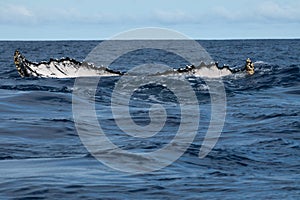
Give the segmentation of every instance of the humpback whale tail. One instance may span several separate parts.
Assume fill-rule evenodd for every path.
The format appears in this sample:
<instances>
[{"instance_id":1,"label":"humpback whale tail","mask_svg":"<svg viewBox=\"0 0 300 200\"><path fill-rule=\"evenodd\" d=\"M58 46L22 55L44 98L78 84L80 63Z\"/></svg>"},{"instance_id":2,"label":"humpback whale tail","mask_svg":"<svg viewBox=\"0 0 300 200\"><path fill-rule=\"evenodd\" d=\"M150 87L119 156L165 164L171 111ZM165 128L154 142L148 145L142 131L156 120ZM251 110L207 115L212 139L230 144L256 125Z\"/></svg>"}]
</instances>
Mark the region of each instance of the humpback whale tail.
<instances>
[{"instance_id":1,"label":"humpback whale tail","mask_svg":"<svg viewBox=\"0 0 300 200\"><path fill-rule=\"evenodd\" d=\"M14 62L18 72L21 77L42 77L65 78L71 78L83 76L83 77L94 76L114 76L131 75L123 72L113 70L102 66L98 67L90 63L84 62L80 62L73 59L68 58L56 59L51 59L47 62L43 61L38 63L28 61L17 49L14 54ZM246 65L241 69L232 69L227 66L219 67L217 63L206 64L202 62L199 66L188 65L184 68L180 68L166 71L155 74L156 75L185 75L200 76L214 78L225 76L235 73L245 71L250 75L254 75L254 65L249 58L246 61Z\"/></svg>"}]
</instances>

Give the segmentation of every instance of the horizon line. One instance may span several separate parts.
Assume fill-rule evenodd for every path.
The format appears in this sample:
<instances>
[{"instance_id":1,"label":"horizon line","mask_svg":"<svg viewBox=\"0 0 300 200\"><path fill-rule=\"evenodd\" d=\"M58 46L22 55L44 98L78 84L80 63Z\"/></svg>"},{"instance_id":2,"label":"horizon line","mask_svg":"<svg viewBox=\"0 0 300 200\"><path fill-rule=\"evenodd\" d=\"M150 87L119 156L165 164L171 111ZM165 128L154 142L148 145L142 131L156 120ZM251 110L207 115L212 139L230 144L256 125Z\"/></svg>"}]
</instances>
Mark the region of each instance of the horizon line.
<instances>
[{"instance_id":1,"label":"horizon line","mask_svg":"<svg viewBox=\"0 0 300 200\"><path fill-rule=\"evenodd\" d=\"M221 40L219 41L230 40L296 40L300 39L300 37L285 37L287 38L273 37L268 38L262 37L263 38L256 37L258 38L196 38L198 39L193 38L189 38L186 40L194 40L198 41L199 40L209 40L216 41ZM96 38L98 39L93 38L89 39L83 38L79 38L73 39L75 38L69 39L47 39L21 39L17 38L19 39L0 39L1 42L5 42L5 41L9 42L20 41L100 41L111 40L109 39L102 39ZM140 40L144 40L142 39L137 39ZM143 39L146 40L148 39ZM172 40L171 38L170 40Z\"/></svg>"}]
</instances>

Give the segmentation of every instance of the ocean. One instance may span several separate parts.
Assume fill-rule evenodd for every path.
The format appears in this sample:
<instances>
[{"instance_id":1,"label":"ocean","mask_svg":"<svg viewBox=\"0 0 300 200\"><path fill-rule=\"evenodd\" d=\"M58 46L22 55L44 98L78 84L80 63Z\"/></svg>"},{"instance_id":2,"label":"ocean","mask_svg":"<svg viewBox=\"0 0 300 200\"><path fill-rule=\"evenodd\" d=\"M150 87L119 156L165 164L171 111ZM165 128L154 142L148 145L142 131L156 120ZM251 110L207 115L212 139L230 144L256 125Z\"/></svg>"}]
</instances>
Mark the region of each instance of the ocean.
<instances>
[{"instance_id":1,"label":"ocean","mask_svg":"<svg viewBox=\"0 0 300 200\"><path fill-rule=\"evenodd\" d=\"M199 128L195 137L181 156L175 161L161 169L145 173L133 174L114 169L96 159L82 141L75 124L72 100L75 78L20 78L13 61L14 50L19 49L28 60L38 62L52 58L70 57L81 62L100 41L0 41L0 199L175 199L300 199L300 40L200 40L199 42L219 65L226 64L233 68L241 68L249 56L254 62L256 70L254 76L240 75L230 75L222 78L226 94L226 116L223 129L214 148L203 158L197 157L211 120L211 97L205 81L199 77L189 77L185 79L191 84L197 98L200 113ZM130 99L130 113L135 124L146 127L150 122L149 109L152 104L159 104L166 108L166 122L160 132L153 137L139 138L126 135L115 121L110 106L114 88L119 79L118 77L102 77L95 95L95 109L102 128L110 140L121 149L132 152L153 152L167 145L175 136L181 124L179 100L176 95L163 86L153 83L137 88ZM128 71L137 57L131 57L122 60L120 65L111 66L114 70ZM163 57L155 51L151 59L183 64L183 61L173 57ZM117 164L121 165L129 160L115 157ZM137 54L143 59L143 54Z\"/></svg>"}]
</instances>

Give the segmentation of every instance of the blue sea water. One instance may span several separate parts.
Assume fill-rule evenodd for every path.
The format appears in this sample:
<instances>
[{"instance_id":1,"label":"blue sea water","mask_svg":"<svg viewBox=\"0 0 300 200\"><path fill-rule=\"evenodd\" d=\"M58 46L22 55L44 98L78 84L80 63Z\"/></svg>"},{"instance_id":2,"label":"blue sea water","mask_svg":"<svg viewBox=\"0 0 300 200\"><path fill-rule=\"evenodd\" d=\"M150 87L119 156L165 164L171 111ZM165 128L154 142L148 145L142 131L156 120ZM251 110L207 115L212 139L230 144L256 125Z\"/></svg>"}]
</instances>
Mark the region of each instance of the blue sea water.
<instances>
[{"instance_id":1,"label":"blue sea water","mask_svg":"<svg viewBox=\"0 0 300 200\"><path fill-rule=\"evenodd\" d=\"M174 163L158 171L144 174L129 174L111 169L94 158L83 145L75 128L72 110L72 95L74 79L20 78L13 62L13 53L18 48L29 60L38 62L52 58L70 57L80 61L84 59L87 55L99 42L93 41L0 41L0 199L74 199L78 198L91 199L194 199L300 199L300 56L300 40L237 40L215 41L198 41L220 65L227 64L233 68L242 66L247 57L252 58L256 66L256 73L252 76L238 76L232 75L223 78L227 100L226 120L221 136L213 150L203 159L198 158L199 150L210 120L210 98L207 88L201 78L190 78L189 80L198 98L200 109L200 126L197 136L184 154ZM134 151L153 151L158 149L173 137L180 124L180 113L177 106L169 106L178 103L176 97L162 88L154 85L149 85L137 92L132 100L131 106L140 110L131 113L135 122L141 125L149 124L148 104L159 102L168 108L169 120L159 136L142 140L120 136L121 130L112 122L111 113L98 109L97 114L101 115L101 126L109 132L109 138L122 148ZM109 105L112 91L119 78L107 77L101 79L101 85L96 94L96 105ZM121 70L125 70L134 60L124 59ZM153 53L155 59L160 60L159 54ZM167 57L162 58L168 61Z\"/></svg>"}]
</instances>

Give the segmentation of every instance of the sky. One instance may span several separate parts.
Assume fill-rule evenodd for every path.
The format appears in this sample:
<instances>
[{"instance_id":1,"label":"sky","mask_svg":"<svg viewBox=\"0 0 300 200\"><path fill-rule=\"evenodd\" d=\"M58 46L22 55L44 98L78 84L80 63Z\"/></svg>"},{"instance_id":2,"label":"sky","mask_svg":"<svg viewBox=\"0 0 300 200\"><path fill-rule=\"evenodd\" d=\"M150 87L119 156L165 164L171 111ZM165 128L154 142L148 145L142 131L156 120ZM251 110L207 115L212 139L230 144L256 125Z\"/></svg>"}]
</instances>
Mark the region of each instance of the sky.
<instances>
[{"instance_id":1,"label":"sky","mask_svg":"<svg viewBox=\"0 0 300 200\"><path fill-rule=\"evenodd\" d=\"M108 39L121 32L133 29L147 27L153 27L166 28L178 31L193 39L256 39L260 38L264 39L281 38L300 38L300 1L294 0L182 0L40 0L0 0L0 40L97 40Z\"/></svg>"}]
</instances>

